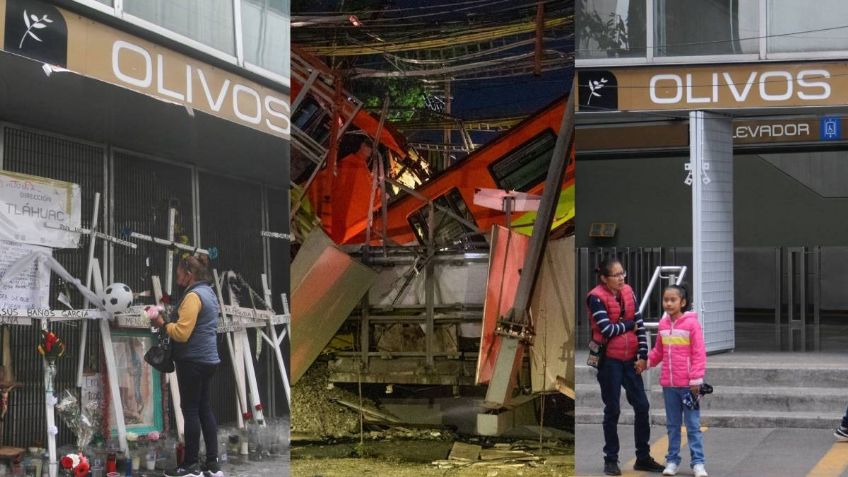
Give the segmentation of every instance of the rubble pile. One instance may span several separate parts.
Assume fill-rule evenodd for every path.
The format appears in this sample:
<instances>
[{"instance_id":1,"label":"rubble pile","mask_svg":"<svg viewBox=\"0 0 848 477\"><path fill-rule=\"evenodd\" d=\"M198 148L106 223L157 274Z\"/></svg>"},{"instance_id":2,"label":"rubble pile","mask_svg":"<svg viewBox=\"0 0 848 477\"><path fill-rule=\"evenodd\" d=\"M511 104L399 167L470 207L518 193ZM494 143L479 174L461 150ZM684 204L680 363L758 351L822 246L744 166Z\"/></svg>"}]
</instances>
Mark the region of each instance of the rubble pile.
<instances>
[{"instance_id":1,"label":"rubble pile","mask_svg":"<svg viewBox=\"0 0 848 477\"><path fill-rule=\"evenodd\" d=\"M499 470L515 470L527 467L533 468L548 465L558 466L563 465L573 465L574 461L573 452L570 456L565 449L555 442L546 443L540 450L539 442L523 441L512 443L499 443L490 448L484 448L480 445L459 442L455 442L448 459L432 461L432 465L440 469L477 468L482 472L487 471L487 475L497 475Z\"/></svg>"},{"instance_id":2,"label":"rubble pile","mask_svg":"<svg viewBox=\"0 0 848 477\"><path fill-rule=\"evenodd\" d=\"M359 403L359 396L332 386L329 381L329 374L327 363L320 361L316 361L292 389L291 407L291 432L321 438L326 437L345 438L359 433L359 414L354 410L338 405L334 400L342 400Z\"/></svg>"}]
</instances>

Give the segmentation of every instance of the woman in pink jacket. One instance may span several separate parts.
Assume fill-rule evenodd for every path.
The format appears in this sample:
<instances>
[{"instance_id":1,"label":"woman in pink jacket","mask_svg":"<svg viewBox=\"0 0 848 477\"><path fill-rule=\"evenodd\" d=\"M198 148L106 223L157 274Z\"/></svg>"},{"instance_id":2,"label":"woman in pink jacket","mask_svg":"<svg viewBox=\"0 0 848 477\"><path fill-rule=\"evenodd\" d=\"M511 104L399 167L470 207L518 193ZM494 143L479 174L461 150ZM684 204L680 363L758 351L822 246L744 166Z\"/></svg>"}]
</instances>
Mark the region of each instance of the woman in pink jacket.
<instances>
[{"instance_id":1,"label":"woman in pink jacket","mask_svg":"<svg viewBox=\"0 0 848 477\"><path fill-rule=\"evenodd\" d=\"M700 387L704 380L706 364L706 353L702 330L696 312L686 310L689 304L686 288L672 284L663 291L663 307L666 312L660 320L656 344L649 354L647 365L651 367L661 364L660 383L663 387L669 444L666 466L663 475L674 476L680 464L681 424L685 423L691 457L691 464L695 477L708 477L704 464L703 438L700 428L700 412L697 403ZM684 404L685 399L691 406Z\"/></svg>"}]
</instances>

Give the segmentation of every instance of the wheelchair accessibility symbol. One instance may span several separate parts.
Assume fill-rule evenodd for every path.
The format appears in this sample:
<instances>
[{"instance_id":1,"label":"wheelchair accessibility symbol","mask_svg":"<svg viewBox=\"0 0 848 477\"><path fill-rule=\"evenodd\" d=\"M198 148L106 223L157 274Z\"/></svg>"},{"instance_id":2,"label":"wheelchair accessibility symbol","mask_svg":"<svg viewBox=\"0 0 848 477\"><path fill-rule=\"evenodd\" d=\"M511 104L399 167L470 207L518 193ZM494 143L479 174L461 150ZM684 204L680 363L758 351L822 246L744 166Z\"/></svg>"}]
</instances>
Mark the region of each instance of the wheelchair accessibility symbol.
<instances>
[{"instance_id":1,"label":"wheelchair accessibility symbol","mask_svg":"<svg viewBox=\"0 0 848 477\"><path fill-rule=\"evenodd\" d=\"M822 117L820 123L820 139L826 141L841 140L841 117Z\"/></svg>"}]
</instances>

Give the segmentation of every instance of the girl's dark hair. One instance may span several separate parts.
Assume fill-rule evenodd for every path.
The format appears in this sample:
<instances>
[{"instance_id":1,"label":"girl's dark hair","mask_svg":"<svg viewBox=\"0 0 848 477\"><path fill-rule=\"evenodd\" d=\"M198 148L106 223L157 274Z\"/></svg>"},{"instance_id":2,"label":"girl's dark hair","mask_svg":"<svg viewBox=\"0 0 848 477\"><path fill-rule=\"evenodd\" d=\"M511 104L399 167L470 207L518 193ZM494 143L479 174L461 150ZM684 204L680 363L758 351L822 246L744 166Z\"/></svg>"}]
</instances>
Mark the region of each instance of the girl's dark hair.
<instances>
[{"instance_id":1,"label":"girl's dark hair","mask_svg":"<svg viewBox=\"0 0 848 477\"><path fill-rule=\"evenodd\" d=\"M605 276L609 276L612 269L615 264L621 264L620 260L614 257L610 257L605 259L600 262L598 266L594 270L598 277Z\"/></svg>"},{"instance_id":2,"label":"girl's dark hair","mask_svg":"<svg viewBox=\"0 0 848 477\"><path fill-rule=\"evenodd\" d=\"M213 277L209 269L209 257L206 255L199 254L197 255L189 255L180 260L179 266L189 273L190 271L196 279L200 281L212 281Z\"/></svg>"},{"instance_id":3,"label":"girl's dark hair","mask_svg":"<svg viewBox=\"0 0 848 477\"><path fill-rule=\"evenodd\" d=\"M684 284L679 285L673 284L665 287L663 291L663 295L667 290L673 290L677 291L680 296L682 300L685 300L686 304L682 309L683 311L687 311L691 310L691 300L690 302L687 286Z\"/></svg>"}]
</instances>

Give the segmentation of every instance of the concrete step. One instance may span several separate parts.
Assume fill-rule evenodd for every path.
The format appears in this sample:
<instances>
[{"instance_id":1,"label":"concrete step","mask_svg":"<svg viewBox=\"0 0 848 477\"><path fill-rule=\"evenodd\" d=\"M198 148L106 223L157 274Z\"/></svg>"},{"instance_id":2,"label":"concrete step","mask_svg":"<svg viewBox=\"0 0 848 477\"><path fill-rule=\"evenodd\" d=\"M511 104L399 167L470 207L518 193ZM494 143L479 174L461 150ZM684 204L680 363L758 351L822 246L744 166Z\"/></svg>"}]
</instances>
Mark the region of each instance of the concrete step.
<instances>
[{"instance_id":1,"label":"concrete step","mask_svg":"<svg viewBox=\"0 0 848 477\"><path fill-rule=\"evenodd\" d=\"M781 412L842 413L848 403L848 394L845 389L829 388L768 387L722 386L715 388L714 394L704 397L701 406L702 410L743 410L748 409L766 412ZM652 402L662 402L655 399L661 397L661 390L652 391Z\"/></svg>"},{"instance_id":2,"label":"concrete step","mask_svg":"<svg viewBox=\"0 0 848 477\"><path fill-rule=\"evenodd\" d=\"M701 415L701 425L709 427L734 428L799 428L832 429L839 425L844 409L827 412L792 412L705 410ZM576 424L594 424L601 425L603 421L603 408L577 407L575 416ZM656 425L665 425L666 421L664 411L655 409L651 411L651 422ZM634 416L631 408L623 408L619 421L622 424L633 424Z\"/></svg>"},{"instance_id":3,"label":"concrete step","mask_svg":"<svg viewBox=\"0 0 848 477\"><path fill-rule=\"evenodd\" d=\"M701 406L702 410L741 410L748 409L760 411L779 412L829 412L843 410L848 404L848 393L844 389L830 388L759 387L716 386L714 394L704 397ZM577 384L576 389L577 398L576 406L588 408L601 405L602 401L599 384ZM652 406L656 409L663 409L662 387L656 385L650 388L649 398ZM628 405L622 389L621 405L623 410Z\"/></svg>"},{"instance_id":4,"label":"concrete step","mask_svg":"<svg viewBox=\"0 0 848 477\"><path fill-rule=\"evenodd\" d=\"M793 367L791 363L764 363L756 365L748 364L735 365L727 363L708 364L705 381L715 386L785 387L844 388L848 378L848 366L838 367L823 367L809 366ZM596 370L578 361L575 370L576 383L581 384L596 383ZM656 383L660 373L658 368L653 368L650 372L651 382Z\"/></svg>"}]
</instances>

